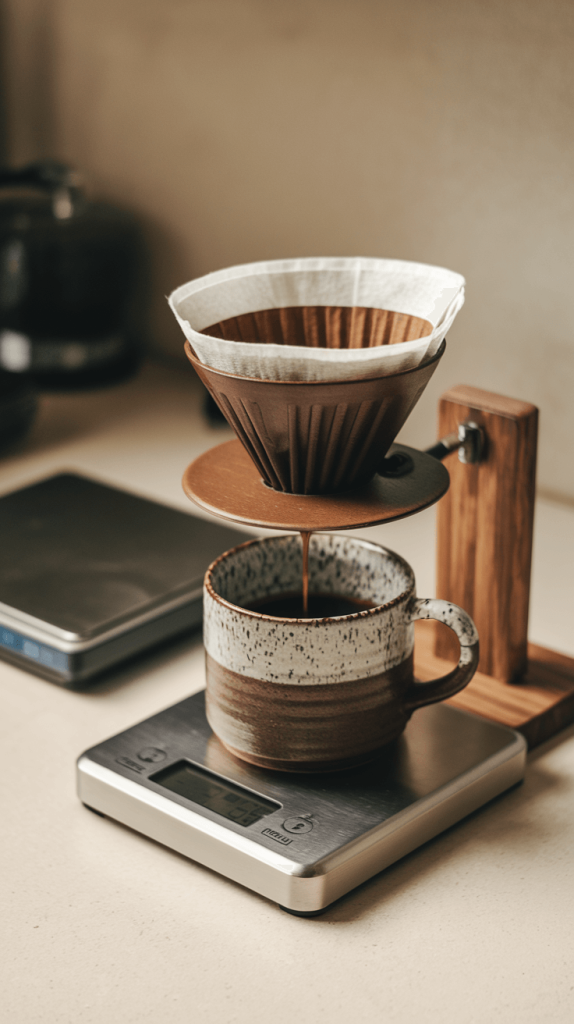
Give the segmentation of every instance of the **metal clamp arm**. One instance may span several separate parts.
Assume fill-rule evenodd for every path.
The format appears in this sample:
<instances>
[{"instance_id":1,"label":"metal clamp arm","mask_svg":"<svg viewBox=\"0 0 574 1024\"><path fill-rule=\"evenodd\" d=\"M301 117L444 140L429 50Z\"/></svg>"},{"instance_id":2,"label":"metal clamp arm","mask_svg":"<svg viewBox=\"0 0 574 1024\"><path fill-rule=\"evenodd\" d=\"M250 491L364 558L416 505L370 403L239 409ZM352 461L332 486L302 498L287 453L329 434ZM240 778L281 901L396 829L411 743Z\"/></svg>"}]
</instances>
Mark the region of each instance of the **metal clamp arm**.
<instances>
[{"instance_id":1,"label":"metal clamp arm","mask_svg":"<svg viewBox=\"0 0 574 1024\"><path fill-rule=\"evenodd\" d=\"M484 432L476 423L469 421L459 424L457 430L447 435L426 450L426 453L442 461L446 456L454 451L458 450L459 461L464 464L473 464L479 462L482 456L484 448Z\"/></svg>"}]
</instances>

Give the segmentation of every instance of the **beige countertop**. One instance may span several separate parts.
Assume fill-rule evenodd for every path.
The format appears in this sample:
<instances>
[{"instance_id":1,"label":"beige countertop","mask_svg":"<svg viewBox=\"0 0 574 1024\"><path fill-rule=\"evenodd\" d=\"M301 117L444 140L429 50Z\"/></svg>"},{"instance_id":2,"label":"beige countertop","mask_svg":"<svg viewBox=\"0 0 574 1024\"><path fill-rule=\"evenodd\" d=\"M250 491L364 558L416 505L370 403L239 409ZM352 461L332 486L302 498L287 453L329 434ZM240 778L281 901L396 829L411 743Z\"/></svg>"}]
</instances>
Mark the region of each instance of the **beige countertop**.
<instances>
[{"instance_id":1,"label":"beige countertop","mask_svg":"<svg viewBox=\"0 0 574 1024\"><path fill-rule=\"evenodd\" d=\"M12 1024L44 1022L250 1024L364 1021L437 1024L570 1022L574 1017L574 727L531 755L525 782L383 873L317 919L291 918L266 900L111 821L90 814L75 796L74 762L80 752L204 686L203 655L199 633L110 674L83 693L67 691L0 661L0 735L3 758L0 816L1 937L0 942L0 1020ZM189 511L179 483L183 470L196 454L230 436L225 430L207 428L201 419L199 391L188 370L149 365L136 381L98 392L44 397L36 423L25 447L0 462L0 488L5 492L66 467ZM537 505L531 624L531 639L574 655L574 510L542 500ZM433 594L434 518L432 510L400 523L361 532L401 552L414 565L421 596Z\"/></svg>"}]
</instances>

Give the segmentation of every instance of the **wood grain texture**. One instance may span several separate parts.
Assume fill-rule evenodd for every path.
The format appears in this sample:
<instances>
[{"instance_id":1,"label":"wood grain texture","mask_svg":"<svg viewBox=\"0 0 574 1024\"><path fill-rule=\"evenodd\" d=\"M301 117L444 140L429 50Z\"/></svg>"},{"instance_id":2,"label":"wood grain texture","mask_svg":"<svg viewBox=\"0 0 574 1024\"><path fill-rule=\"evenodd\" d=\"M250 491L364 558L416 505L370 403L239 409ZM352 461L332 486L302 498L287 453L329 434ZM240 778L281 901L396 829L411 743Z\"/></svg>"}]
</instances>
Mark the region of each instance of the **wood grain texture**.
<instances>
[{"instance_id":1,"label":"wood grain texture","mask_svg":"<svg viewBox=\"0 0 574 1024\"><path fill-rule=\"evenodd\" d=\"M453 601L469 612L478 627L481 649L480 672L506 683L520 679L527 669L527 638L537 441L538 411L534 405L465 386L458 386L443 394L439 407L439 437L451 433L464 421L471 420L481 426L486 436L486 449L482 461L474 465L462 465L455 456L449 459L448 466L451 477L451 490L439 507L437 530L437 596ZM451 638L437 632L435 653L441 657L454 657L455 651Z\"/></svg>"},{"instance_id":2,"label":"wood grain texture","mask_svg":"<svg viewBox=\"0 0 574 1024\"><path fill-rule=\"evenodd\" d=\"M432 332L432 323L418 317L382 309L359 307L306 306L298 307L273 308L244 314L225 320L204 329L201 333L214 337L235 341L301 346L317 348L350 349L402 343L424 337Z\"/></svg>"},{"instance_id":3,"label":"wood grain texture","mask_svg":"<svg viewBox=\"0 0 574 1024\"><path fill-rule=\"evenodd\" d=\"M545 741L574 721L574 659L534 644L528 644L528 658L527 667L520 684L504 683L478 671L468 686L447 702L453 706L498 722L521 732L531 748ZM430 625L416 624L415 661L415 677L423 683L444 673L452 662L436 656L435 648L435 629Z\"/></svg>"}]
</instances>

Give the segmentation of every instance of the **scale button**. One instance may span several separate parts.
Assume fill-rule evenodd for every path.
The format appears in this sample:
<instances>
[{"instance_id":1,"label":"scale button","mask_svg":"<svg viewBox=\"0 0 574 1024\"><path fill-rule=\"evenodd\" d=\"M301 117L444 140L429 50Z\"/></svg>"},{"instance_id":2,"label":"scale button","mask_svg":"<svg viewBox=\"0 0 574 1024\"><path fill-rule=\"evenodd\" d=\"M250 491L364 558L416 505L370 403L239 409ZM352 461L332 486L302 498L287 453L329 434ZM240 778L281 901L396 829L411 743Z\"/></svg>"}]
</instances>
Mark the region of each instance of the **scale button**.
<instances>
[{"instance_id":1,"label":"scale button","mask_svg":"<svg viewBox=\"0 0 574 1024\"><path fill-rule=\"evenodd\" d=\"M282 827L287 831L291 833L300 834L307 833L313 829L313 823L305 817L290 817L284 821Z\"/></svg>"},{"instance_id":2,"label":"scale button","mask_svg":"<svg viewBox=\"0 0 574 1024\"><path fill-rule=\"evenodd\" d=\"M137 756L141 761L156 763L164 760L167 756L166 752L160 748L152 747L146 747L139 752Z\"/></svg>"}]
</instances>

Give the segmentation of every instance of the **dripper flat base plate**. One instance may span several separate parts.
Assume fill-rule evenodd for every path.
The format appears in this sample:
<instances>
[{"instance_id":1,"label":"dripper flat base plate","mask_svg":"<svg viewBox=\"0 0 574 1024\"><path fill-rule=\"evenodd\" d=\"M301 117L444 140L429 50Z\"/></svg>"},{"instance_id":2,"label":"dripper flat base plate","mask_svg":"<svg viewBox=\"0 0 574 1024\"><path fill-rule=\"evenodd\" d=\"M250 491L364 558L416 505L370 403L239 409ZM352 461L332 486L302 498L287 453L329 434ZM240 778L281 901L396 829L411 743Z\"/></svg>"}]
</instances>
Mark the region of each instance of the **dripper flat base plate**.
<instances>
[{"instance_id":1,"label":"dripper flat base plate","mask_svg":"<svg viewBox=\"0 0 574 1024\"><path fill-rule=\"evenodd\" d=\"M442 463L426 453L398 444L392 445L386 457L399 453L409 456L412 461L412 470L402 476L394 477L377 475L367 484L348 492L323 495L298 495L276 491L264 484L249 456L238 440L232 440L209 450L197 458L186 470L182 480L184 492L198 506L221 518L246 525L289 531L342 530L371 526L407 517L436 503L449 488L449 473Z\"/></svg>"}]
</instances>

